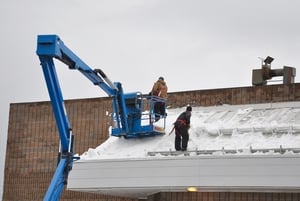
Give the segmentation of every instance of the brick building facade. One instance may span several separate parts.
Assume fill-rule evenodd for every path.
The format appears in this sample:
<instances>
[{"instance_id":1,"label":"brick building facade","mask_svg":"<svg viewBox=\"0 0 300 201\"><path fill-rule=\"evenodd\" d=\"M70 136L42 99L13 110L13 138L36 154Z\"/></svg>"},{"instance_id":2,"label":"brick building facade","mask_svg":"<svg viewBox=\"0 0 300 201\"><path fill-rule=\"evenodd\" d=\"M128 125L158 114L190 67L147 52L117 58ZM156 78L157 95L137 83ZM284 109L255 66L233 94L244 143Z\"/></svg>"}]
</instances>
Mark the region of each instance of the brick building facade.
<instances>
[{"instance_id":1,"label":"brick building facade","mask_svg":"<svg viewBox=\"0 0 300 201\"><path fill-rule=\"evenodd\" d=\"M57 164L57 157L59 141L58 133L50 102L33 102L29 103L14 103L10 104L5 170L3 197L3 201L33 201L42 200L50 182ZM300 101L300 83L286 85L273 85L250 87L229 88L219 89L187 91L183 92L169 93L168 104L171 108L182 107L189 103L193 106L208 106L226 104L238 105L239 104L250 104L276 102L296 101ZM110 124L110 118L108 114L112 111L111 98L105 97L103 98L96 98L69 100L65 101L66 108L75 137L75 147L76 153L81 154L90 147L96 147L108 138L108 128ZM274 201L279 200L293 201L300 200L300 193L296 191L288 193L272 192L267 193L249 192L208 192L186 193L188 192L166 193L162 192L149 197L148 201L228 201L265 201L270 200ZM136 199L124 198L86 193L75 192L64 190L60 200L65 201L69 200L76 201L93 201L97 200L106 201L136 201Z\"/></svg>"}]
</instances>

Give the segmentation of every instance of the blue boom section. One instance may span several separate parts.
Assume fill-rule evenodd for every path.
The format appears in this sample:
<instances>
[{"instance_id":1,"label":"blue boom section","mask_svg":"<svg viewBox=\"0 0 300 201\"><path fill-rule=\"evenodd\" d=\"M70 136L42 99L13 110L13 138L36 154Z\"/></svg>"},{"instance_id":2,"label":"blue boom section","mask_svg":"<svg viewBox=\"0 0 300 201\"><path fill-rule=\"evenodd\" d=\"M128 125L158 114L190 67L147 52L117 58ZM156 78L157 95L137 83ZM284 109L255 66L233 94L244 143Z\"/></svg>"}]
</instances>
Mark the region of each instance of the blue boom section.
<instances>
[{"instance_id":1,"label":"blue boom section","mask_svg":"<svg viewBox=\"0 0 300 201\"><path fill-rule=\"evenodd\" d=\"M56 35L39 35L37 43L37 54L40 60L51 101L59 133L60 143L59 162L55 173L44 199L44 201L58 201L64 186L67 184L67 177L72 168L73 161L79 159L74 156L74 137L64 104L64 101L54 63L54 58L66 64L72 70L78 70L94 84L100 87L108 96L112 97L112 104L113 108L112 119L113 125L111 131L112 136L129 138L146 137L164 134L165 124L165 116L163 117L164 123L163 127L154 126L152 118L155 114L153 109L156 102L163 102L166 106L166 100L158 97L145 97L139 92L124 94L121 83L117 82L112 83L102 70L98 69L92 69L86 64L68 48L64 44L62 40ZM145 112L144 100L148 100L149 109Z\"/></svg>"}]
</instances>

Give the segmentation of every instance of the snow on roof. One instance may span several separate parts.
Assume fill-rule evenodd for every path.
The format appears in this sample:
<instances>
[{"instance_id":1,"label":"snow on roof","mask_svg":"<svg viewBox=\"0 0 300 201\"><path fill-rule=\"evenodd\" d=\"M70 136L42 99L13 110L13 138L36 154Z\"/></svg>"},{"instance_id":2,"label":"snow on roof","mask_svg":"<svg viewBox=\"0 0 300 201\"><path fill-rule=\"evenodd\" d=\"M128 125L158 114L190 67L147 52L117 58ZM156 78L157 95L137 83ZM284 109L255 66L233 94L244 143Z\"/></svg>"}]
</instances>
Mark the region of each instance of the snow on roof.
<instances>
[{"instance_id":1,"label":"snow on roof","mask_svg":"<svg viewBox=\"0 0 300 201\"><path fill-rule=\"evenodd\" d=\"M211 151L210 154L217 154L232 153L225 150L239 150L233 153L243 155L256 154L283 154L280 150L284 150L284 154L298 154L300 149L300 102L284 102L282 103L252 104L250 105L228 105L205 107L193 107L192 117L191 118L190 139L188 145L188 151L190 155L196 154L205 151ZM103 143L95 148L90 148L80 156L81 160L101 159L135 158L154 157L163 157L165 152L166 153L175 151L174 146L174 133L169 134L178 115L186 109L184 108L167 109L166 128L166 134L161 136L157 136L138 139L127 139L114 137L110 137ZM157 122L157 124L162 124L162 122Z\"/></svg>"}]
</instances>

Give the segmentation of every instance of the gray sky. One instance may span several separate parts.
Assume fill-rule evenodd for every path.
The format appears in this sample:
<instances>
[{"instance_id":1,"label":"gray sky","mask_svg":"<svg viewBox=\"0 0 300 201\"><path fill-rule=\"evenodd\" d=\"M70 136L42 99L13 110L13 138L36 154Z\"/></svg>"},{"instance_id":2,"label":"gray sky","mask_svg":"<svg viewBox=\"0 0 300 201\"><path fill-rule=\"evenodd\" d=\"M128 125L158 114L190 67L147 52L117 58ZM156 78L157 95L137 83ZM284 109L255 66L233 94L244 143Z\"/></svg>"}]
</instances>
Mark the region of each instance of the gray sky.
<instances>
[{"instance_id":1,"label":"gray sky","mask_svg":"<svg viewBox=\"0 0 300 201\"><path fill-rule=\"evenodd\" d=\"M0 15L1 32L0 42L1 94L0 106L1 111L0 122L1 147L5 147L7 130L9 103L16 103L49 100L47 90L38 58L35 53L37 34L58 34L66 45L88 64L93 68L100 68L109 76L111 80L121 82L125 92L140 91L148 94L154 81L160 76L165 76L170 92L187 90L251 86L252 69L260 68L261 61L257 57L265 57L269 55L275 58L271 68L281 68L285 65L296 67L300 66L300 16L299 12L300 0L221 0L132 0L128 1L120 0L53 0L49 1L33 0L20 1L14 0L1 0ZM78 72L70 70L65 66L57 62L59 76L65 99L89 97L107 96L101 89L94 86ZM1 187L3 174L2 170L0 179ZM0 158L0 163L4 164L4 158ZM296 76L296 83L300 78Z\"/></svg>"}]
</instances>

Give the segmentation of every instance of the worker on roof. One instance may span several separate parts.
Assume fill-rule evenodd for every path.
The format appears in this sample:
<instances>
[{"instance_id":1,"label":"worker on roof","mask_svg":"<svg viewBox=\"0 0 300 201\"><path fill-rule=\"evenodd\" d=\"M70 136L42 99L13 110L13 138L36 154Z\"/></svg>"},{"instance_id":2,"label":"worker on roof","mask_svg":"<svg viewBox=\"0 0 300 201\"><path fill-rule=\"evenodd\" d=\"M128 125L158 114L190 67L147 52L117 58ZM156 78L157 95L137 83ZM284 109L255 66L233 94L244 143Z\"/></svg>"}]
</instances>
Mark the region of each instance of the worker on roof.
<instances>
[{"instance_id":1,"label":"worker on roof","mask_svg":"<svg viewBox=\"0 0 300 201\"><path fill-rule=\"evenodd\" d=\"M167 99L167 95L168 89L167 85L163 77L159 77L157 81L154 84L150 93L151 93L152 96L157 96L162 98ZM158 121L160 118L160 116L164 116L166 115L165 106L166 108L165 102L156 102L154 106L155 120L156 121Z\"/></svg>"},{"instance_id":2,"label":"worker on roof","mask_svg":"<svg viewBox=\"0 0 300 201\"><path fill-rule=\"evenodd\" d=\"M186 108L186 111L181 113L178 117L174 123L175 135L175 147L176 151L186 151L188 146L189 136L190 120L191 116L192 108L189 104Z\"/></svg>"}]
</instances>

